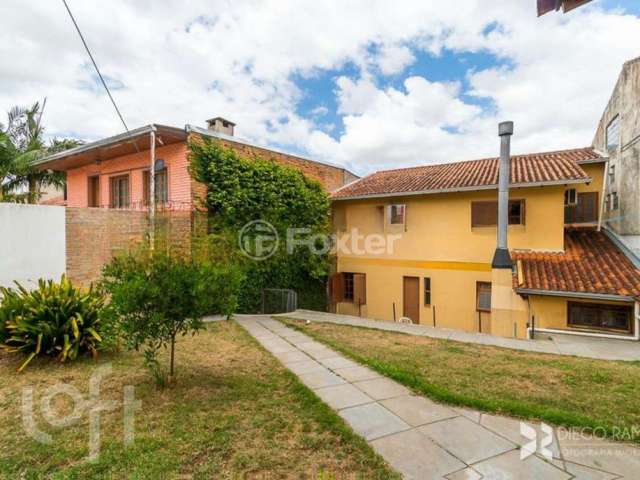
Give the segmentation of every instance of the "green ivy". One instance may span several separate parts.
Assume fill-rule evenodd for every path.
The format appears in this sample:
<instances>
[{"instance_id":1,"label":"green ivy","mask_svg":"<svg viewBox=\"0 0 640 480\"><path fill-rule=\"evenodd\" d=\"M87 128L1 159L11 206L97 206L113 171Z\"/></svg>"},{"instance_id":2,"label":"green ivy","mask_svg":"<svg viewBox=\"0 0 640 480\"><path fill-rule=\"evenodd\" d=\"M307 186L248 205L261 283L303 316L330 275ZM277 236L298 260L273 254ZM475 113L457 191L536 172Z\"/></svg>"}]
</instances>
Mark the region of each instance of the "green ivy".
<instances>
[{"instance_id":1,"label":"green ivy","mask_svg":"<svg viewBox=\"0 0 640 480\"><path fill-rule=\"evenodd\" d=\"M328 254L318 255L311 252L307 247L299 246L291 253L287 252L285 239L289 228L308 229L304 234L298 234L297 239L329 234L330 199L320 183L302 174L299 170L279 164L274 160L254 156L246 158L216 140L197 139L190 142L190 170L193 178L207 186L207 193L203 203L209 213L209 232L229 238L228 245L239 250L236 234L248 223L255 220L266 221L273 225L281 240L277 252L266 260L251 260L239 255L233 255L233 259L242 258L245 277L239 300L239 309L243 312L258 312L261 307L261 293L263 288L289 288L298 292L298 307L324 310L326 306L326 279L329 271L330 259Z\"/></svg>"}]
</instances>

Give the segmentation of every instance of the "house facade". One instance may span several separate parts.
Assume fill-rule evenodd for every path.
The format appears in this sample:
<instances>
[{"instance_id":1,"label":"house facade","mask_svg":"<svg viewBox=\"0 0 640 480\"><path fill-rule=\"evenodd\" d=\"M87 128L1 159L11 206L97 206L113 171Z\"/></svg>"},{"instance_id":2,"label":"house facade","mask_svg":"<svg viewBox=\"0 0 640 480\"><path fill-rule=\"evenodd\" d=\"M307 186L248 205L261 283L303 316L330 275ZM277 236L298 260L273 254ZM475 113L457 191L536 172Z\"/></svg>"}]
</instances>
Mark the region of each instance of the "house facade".
<instances>
[{"instance_id":1,"label":"house facade","mask_svg":"<svg viewBox=\"0 0 640 480\"><path fill-rule=\"evenodd\" d=\"M611 96L598 125L593 141L593 147L609 156L609 164L605 184L604 221L619 237L622 241L640 257L640 176L640 56L624 64Z\"/></svg>"},{"instance_id":2,"label":"house facade","mask_svg":"<svg viewBox=\"0 0 640 480\"><path fill-rule=\"evenodd\" d=\"M414 323L525 339L539 331L615 336L619 338L638 338L637 301L640 297L640 272L607 235L598 228L606 158L592 147L511 157L507 211L508 224L505 228L512 263L508 269L495 268L495 257L498 223L498 158L376 172L336 191L332 196L334 225L342 244L352 246L345 238L357 236L363 241L359 248L337 249L337 273L331 278L331 296L336 312L390 321L406 317ZM387 248L374 250L364 244L373 236L382 237Z\"/></svg>"},{"instance_id":3,"label":"house facade","mask_svg":"<svg viewBox=\"0 0 640 480\"><path fill-rule=\"evenodd\" d=\"M147 210L152 202L151 195L151 165L153 165L154 200L157 207L168 210L187 211L197 207L197 201L205 192L205 187L192 179L188 170L188 139L193 136L217 139L228 147L236 150L248 157L257 156L295 168L321 183L327 191L335 190L358 177L344 168L261 147L234 136L234 123L218 117L208 121L208 129L189 125L184 128L179 128L160 125L150 125L125 133L94 142L45 158L39 162L39 168L66 171L67 181L66 205L70 207L84 207Z\"/></svg>"}]
</instances>

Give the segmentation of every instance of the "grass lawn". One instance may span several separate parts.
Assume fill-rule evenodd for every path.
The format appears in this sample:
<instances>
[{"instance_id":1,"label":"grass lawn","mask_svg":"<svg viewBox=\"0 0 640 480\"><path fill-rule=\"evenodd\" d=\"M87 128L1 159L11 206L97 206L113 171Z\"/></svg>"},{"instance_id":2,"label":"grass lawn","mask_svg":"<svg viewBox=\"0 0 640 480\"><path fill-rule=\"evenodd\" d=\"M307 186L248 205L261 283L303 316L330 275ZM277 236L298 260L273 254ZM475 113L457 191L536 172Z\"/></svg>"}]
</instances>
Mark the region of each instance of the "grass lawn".
<instances>
[{"instance_id":1,"label":"grass lawn","mask_svg":"<svg viewBox=\"0 0 640 480\"><path fill-rule=\"evenodd\" d=\"M539 419L553 424L594 428L603 426L609 435L617 435L617 439L640 441L640 362L633 363L604 361L519 351L489 346L484 346L356 327L314 322L309 325L295 319L284 319L285 323L298 329L346 355L411 388L416 391L441 402L530 419Z\"/></svg>"},{"instance_id":2,"label":"grass lawn","mask_svg":"<svg viewBox=\"0 0 640 480\"><path fill-rule=\"evenodd\" d=\"M354 478L380 479L397 478L361 438L357 436L324 404L234 322L212 324L198 335L181 338L177 347L177 384L164 390L157 390L149 374L142 366L142 353L129 352L63 365L44 359L34 360L20 376L14 373L20 361L15 357L0 353L0 478L181 478L307 478L311 479ZM89 430L87 413L76 425L60 428L49 427L38 412L36 418L39 428L51 434L53 441L49 446L26 437L20 417L22 386L34 386L34 410L40 412L40 400L46 387L59 382L71 383L87 396L89 376L96 365L112 363L113 372L102 381L101 399L122 401L124 385L134 385L136 398L143 403L135 418L135 443L126 448L122 441L123 409L101 413L102 451L97 461L87 462ZM72 411L69 396L57 395L54 402L56 410L62 414Z\"/></svg>"}]
</instances>

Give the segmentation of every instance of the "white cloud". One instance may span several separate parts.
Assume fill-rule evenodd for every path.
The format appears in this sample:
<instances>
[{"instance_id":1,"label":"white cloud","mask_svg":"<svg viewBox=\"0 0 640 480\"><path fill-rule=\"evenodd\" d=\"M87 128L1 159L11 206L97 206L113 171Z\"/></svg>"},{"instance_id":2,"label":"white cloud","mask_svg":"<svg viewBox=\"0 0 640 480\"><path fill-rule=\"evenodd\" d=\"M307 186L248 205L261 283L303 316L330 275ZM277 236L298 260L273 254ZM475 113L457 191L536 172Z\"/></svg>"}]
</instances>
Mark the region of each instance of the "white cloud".
<instances>
[{"instance_id":1,"label":"white cloud","mask_svg":"<svg viewBox=\"0 0 640 480\"><path fill-rule=\"evenodd\" d=\"M253 1L193 0L176 6L175 2L74 0L69 2L103 71L119 89L113 92L131 128L152 122L182 126L186 123L202 124L204 119L220 114L238 122L238 134L259 142L287 144L323 159L343 162L363 173L370 169L494 154L497 149L496 123L508 117L516 121L515 148L521 151L587 145L624 59L639 55L636 39L640 26L639 18L599 10L596 4L565 15L553 14L537 19L533 0L515 2L462 0L449 7L439 2L405 1L401 8L385 0L354 0L339 4L302 0ZM104 92L90 87L96 80L77 36L61 3L32 0L4 0L0 5L0 59L0 111L47 97L46 125L50 134L72 134L91 139L121 132L121 128ZM467 76L471 89L465 93L460 83L435 82L429 70L425 75L405 78L400 88L381 87L375 74L398 75L414 62L417 49L440 55L445 48L459 52L488 52L509 61L513 68L469 71ZM337 141L326 133L332 129L295 112L303 96L292 75L307 77L326 70L338 70L349 62L361 69L357 77L336 78L336 98L344 126ZM483 112L461 94L490 98L497 111ZM372 56L370 45L381 46Z\"/></svg>"}]
</instances>

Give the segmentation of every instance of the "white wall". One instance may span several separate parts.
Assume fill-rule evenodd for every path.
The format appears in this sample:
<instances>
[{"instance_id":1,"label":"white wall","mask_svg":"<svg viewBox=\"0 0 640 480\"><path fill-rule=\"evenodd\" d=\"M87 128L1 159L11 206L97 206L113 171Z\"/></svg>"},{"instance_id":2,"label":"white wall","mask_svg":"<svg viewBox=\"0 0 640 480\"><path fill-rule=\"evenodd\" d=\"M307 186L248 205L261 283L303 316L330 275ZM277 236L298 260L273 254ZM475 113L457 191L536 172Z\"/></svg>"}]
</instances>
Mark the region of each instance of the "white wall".
<instances>
[{"instance_id":1,"label":"white wall","mask_svg":"<svg viewBox=\"0 0 640 480\"><path fill-rule=\"evenodd\" d=\"M49 278L58 279L65 271L66 249L65 220L65 207L40 205L29 205L6 203L0 203L0 286L14 286L13 281L17 280L26 286L31 285L40 278Z\"/></svg>"}]
</instances>

